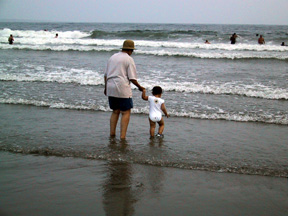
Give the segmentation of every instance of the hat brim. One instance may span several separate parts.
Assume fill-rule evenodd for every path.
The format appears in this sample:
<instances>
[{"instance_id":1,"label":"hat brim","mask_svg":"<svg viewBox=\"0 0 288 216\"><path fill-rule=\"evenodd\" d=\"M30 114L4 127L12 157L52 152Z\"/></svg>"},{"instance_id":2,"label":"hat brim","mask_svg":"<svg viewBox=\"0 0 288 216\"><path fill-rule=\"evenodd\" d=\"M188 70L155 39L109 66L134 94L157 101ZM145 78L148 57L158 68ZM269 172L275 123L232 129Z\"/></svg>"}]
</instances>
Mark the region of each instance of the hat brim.
<instances>
[{"instance_id":1,"label":"hat brim","mask_svg":"<svg viewBox=\"0 0 288 216\"><path fill-rule=\"evenodd\" d=\"M121 49L136 50L136 48L126 47L122 47Z\"/></svg>"}]
</instances>

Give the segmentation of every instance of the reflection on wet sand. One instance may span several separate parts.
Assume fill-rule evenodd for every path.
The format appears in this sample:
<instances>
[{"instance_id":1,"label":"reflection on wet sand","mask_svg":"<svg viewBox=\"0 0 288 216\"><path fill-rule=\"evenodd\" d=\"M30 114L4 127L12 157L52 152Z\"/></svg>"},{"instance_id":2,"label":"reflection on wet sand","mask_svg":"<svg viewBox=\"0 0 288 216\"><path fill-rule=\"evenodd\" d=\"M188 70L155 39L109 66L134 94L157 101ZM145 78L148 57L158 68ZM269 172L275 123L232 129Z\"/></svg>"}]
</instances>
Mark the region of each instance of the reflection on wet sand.
<instances>
[{"instance_id":1,"label":"reflection on wet sand","mask_svg":"<svg viewBox=\"0 0 288 216\"><path fill-rule=\"evenodd\" d=\"M108 173L107 178L103 186L104 191L103 198L104 209L107 215L128 216L134 214L134 204L140 199L142 190L142 186L141 184L133 186L132 175L133 177L133 170L130 164L126 162L110 161L108 164ZM119 145L115 139L111 139L109 145L112 150L118 150L124 154L129 144L125 141L121 141Z\"/></svg>"},{"instance_id":2,"label":"reflection on wet sand","mask_svg":"<svg viewBox=\"0 0 288 216\"><path fill-rule=\"evenodd\" d=\"M151 137L150 138L149 144L151 147L159 145L157 146L161 147L164 143L163 138Z\"/></svg>"},{"instance_id":3,"label":"reflection on wet sand","mask_svg":"<svg viewBox=\"0 0 288 216\"><path fill-rule=\"evenodd\" d=\"M149 192L153 194L157 194L161 193L163 185L162 184L164 180L164 173L161 167L153 166L141 166L141 168L134 164L125 161L121 161L121 158L129 157L129 154L135 154L133 151L133 147L125 140L120 140L113 138L109 139L108 147L114 155L120 156L120 162L118 158L111 158L108 163L107 176L103 184L103 199L104 209L107 215L127 216L135 214L135 203L142 198L144 192ZM162 151L163 139L155 138L149 140L148 144L149 146L149 155L153 156L157 152ZM142 175L138 175L140 171Z\"/></svg>"}]
</instances>

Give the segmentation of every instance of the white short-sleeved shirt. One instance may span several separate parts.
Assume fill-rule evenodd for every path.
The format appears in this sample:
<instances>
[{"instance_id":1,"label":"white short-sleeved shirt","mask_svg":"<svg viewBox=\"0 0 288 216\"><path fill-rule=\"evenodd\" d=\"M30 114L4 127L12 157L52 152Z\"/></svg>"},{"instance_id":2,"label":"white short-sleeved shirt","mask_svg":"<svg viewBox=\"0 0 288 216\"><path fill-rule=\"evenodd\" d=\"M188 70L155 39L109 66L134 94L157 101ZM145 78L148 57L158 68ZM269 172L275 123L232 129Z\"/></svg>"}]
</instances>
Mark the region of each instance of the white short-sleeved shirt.
<instances>
[{"instance_id":1,"label":"white short-sleeved shirt","mask_svg":"<svg viewBox=\"0 0 288 216\"><path fill-rule=\"evenodd\" d=\"M162 114L161 105L165 102L164 99L153 96L148 96L149 106L150 104L149 111L149 117L151 121L155 122L159 122L162 118Z\"/></svg>"},{"instance_id":2,"label":"white short-sleeved shirt","mask_svg":"<svg viewBox=\"0 0 288 216\"><path fill-rule=\"evenodd\" d=\"M109 96L121 98L131 98L132 96L132 92L129 79L137 79L136 68L133 58L128 55L128 54L124 52L120 52L111 56L109 60L108 61L105 73L105 75L103 75L107 77L107 96Z\"/></svg>"}]
</instances>

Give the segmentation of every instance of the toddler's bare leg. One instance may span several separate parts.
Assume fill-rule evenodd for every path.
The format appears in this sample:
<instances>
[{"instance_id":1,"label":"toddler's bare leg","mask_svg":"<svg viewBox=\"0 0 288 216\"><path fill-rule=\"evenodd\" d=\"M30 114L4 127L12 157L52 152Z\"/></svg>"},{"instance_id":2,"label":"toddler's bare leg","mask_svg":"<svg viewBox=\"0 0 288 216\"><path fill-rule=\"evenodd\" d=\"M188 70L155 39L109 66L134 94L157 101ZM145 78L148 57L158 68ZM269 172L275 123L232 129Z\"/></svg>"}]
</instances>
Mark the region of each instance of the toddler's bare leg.
<instances>
[{"instance_id":1,"label":"toddler's bare leg","mask_svg":"<svg viewBox=\"0 0 288 216\"><path fill-rule=\"evenodd\" d=\"M164 129L164 121L163 116L159 122L158 121L159 127L158 133L161 134L163 133Z\"/></svg>"},{"instance_id":2,"label":"toddler's bare leg","mask_svg":"<svg viewBox=\"0 0 288 216\"><path fill-rule=\"evenodd\" d=\"M149 117L150 129L150 136L153 137L154 137L155 133L156 123L150 120L150 119Z\"/></svg>"}]
</instances>

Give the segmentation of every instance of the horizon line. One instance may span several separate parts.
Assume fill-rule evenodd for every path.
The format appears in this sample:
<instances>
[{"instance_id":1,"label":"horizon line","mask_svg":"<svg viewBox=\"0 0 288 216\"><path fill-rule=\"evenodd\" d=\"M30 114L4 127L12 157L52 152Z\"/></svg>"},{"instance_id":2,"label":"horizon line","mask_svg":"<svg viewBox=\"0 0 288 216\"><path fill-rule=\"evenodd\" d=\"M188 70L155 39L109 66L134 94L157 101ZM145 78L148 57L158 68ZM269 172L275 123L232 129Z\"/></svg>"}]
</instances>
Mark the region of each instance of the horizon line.
<instances>
[{"instance_id":1,"label":"horizon line","mask_svg":"<svg viewBox=\"0 0 288 216\"><path fill-rule=\"evenodd\" d=\"M112 21L106 22L88 21L61 21L37 20L33 20L23 19L25 20L17 19L2 19L1 21L0 19L0 23L8 22L23 23L108 23L115 24L113 23L124 24L170 24L187 25L191 24L204 25L255 25L270 26L274 25L279 26L286 26L288 25L280 24L253 24L235 23L189 23L171 22L167 22L163 23L159 22L160 23L155 22L151 23L152 22L110 22Z\"/></svg>"}]
</instances>

